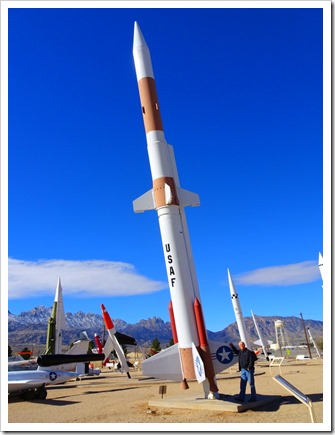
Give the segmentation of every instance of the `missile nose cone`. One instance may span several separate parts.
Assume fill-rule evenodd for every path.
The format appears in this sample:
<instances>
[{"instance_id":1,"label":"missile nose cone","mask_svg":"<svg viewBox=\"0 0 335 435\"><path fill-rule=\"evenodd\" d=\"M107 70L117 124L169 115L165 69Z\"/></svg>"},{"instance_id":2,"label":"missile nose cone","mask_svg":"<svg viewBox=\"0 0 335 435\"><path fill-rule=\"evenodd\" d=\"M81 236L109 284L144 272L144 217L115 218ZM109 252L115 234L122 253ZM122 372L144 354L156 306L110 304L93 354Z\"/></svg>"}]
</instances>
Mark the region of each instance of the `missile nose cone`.
<instances>
[{"instance_id":1,"label":"missile nose cone","mask_svg":"<svg viewBox=\"0 0 335 435\"><path fill-rule=\"evenodd\" d=\"M110 330L114 328L114 325L109 315L109 314L105 308L105 307L102 303L101 305L102 313L105 325L107 330Z\"/></svg>"},{"instance_id":2,"label":"missile nose cone","mask_svg":"<svg viewBox=\"0 0 335 435\"><path fill-rule=\"evenodd\" d=\"M149 49L143 35L137 22L135 20L134 27L133 52L136 73L138 81L145 77L149 77L154 78L151 60Z\"/></svg>"},{"instance_id":3,"label":"missile nose cone","mask_svg":"<svg viewBox=\"0 0 335 435\"><path fill-rule=\"evenodd\" d=\"M230 273L229 269L227 269L228 277L228 279L230 291L231 296L235 295L236 293L235 287Z\"/></svg>"},{"instance_id":4,"label":"missile nose cone","mask_svg":"<svg viewBox=\"0 0 335 435\"><path fill-rule=\"evenodd\" d=\"M139 26L137 22L138 21L135 21L134 26L134 33L133 46L133 50L136 49L144 47L147 47L147 44Z\"/></svg>"}]
</instances>

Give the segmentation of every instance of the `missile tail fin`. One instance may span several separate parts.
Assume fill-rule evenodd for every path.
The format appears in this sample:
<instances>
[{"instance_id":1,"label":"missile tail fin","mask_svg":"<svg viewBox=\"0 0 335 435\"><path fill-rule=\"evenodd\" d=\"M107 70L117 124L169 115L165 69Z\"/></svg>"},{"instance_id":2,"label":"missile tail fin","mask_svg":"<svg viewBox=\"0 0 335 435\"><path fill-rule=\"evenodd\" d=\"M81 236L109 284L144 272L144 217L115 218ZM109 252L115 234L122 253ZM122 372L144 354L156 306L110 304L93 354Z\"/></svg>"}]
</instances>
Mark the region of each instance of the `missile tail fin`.
<instances>
[{"instance_id":1,"label":"missile tail fin","mask_svg":"<svg viewBox=\"0 0 335 435\"><path fill-rule=\"evenodd\" d=\"M177 188L177 193L179 201L179 204L184 207L187 206L192 206L192 207L201 205L200 204L200 200L199 195L195 193L181 188Z\"/></svg>"},{"instance_id":2,"label":"missile tail fin","mask_svg":"<svg viewBox=\"0 0 335 435\"><path fill-rule=\"evenodd\" d=\"M155 208L154 198L152 189L151 189L145 193L135 200L133 202L133 208L136 213L145 212L143 211L150 210L154 210Z\"/></svg>"},{"instance_id":3,"label":"missile tail fin","mask_svg":"<svg viewBox=\"0 0 335 435\"><path fill-rule=\"evenodd\" d=\"M179 351L179 347L178 343L174 345L143 361L141 365L143 375L152 376L160 379L173 380L181 382L184 378L182 370Z\"/></svg>"},{"instance_id":4,"label":"missile tail fin","mask_svg":"<svg viewBox=\"0 0 335 435\"><path fill-rule=\"evenodd\" d=\"M103 348L103 351L106 356L107 361L112 351L115 349L111 339L109 335Z\"/></svg>"},{"instance_id":5,"label":"missile tail fin","mask_svg":"<svg viewBox=\"0 0 335 435\"><path fill-rule=\"evenodd\" d=\"M238 362L238 356L234 354L232 348L226 343L216 342L209 340L209 347L213 364L213 368L216 375L217 374L230 367Z\"/></svg>"}]
</instances>

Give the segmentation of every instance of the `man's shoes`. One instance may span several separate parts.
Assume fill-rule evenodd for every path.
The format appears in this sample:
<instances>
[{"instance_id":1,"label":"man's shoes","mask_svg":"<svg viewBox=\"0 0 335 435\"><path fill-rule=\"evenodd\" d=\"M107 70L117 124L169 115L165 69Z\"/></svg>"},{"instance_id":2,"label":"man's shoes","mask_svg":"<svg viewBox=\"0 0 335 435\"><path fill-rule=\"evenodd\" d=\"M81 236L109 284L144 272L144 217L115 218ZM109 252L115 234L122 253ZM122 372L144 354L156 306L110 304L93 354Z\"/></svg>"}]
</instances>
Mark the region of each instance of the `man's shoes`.
<instances>
[{"instance_id":1,"label":"man's shoes","mask_svg":"<svg viewBox=\"0 0 335 435\"><path fill-rule=\"evenodd\" d=\"M255 398L251 398L250 397L249 402L255 402L258 400Z\"/></svg>"},{"instance_id":2,"label":"man's shoes","mask_svg":"<svg viewBox=\"0 0 335 435\"><path fill-rule=\"evenodd\" d=\"M239 397L234 397L234 400L242 403L243 402L245 401Z\"/></svg>"}]
</instances>

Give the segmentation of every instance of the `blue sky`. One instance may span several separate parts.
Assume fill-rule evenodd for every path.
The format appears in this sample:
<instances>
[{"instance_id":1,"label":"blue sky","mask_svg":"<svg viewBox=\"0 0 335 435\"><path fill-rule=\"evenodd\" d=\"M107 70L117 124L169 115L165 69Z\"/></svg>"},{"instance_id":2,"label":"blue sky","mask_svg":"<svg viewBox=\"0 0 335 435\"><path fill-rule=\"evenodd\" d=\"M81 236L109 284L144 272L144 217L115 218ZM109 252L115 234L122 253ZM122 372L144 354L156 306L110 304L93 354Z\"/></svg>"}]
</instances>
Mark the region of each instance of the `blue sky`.
<instances>
[{"instance_id":1,"label":"blue sky","mask_svg":"<svg viewBox=\"0 0 335 435\"><path fill-rule=\"evenodd\" d=\"M99 304L104 303L111 316L132 323L156 315L168 322L169 293L156 211L134 214L131 202L149 189L152 184L132 51L134 20L138 21L150 49L166 138L174 147L181 186L200 195L201 207L185 209L207 328L213 331L219 331L235 320L228 286L227 267L231 272L245 316L256 315L299 316L302 312L305 319L323 320L322 282L318 267L319 252L323 253L323 150L329 156L329 132L323 133L323 8L293 8L291 2L280 2L277 8L226 8L218 1L218 8L93 8L49 8L17 8L8 10L8 307L14 315L41 305L52 306L58 275L62 281L65 310L101 313Z\"/></svg>"}]
</instances>

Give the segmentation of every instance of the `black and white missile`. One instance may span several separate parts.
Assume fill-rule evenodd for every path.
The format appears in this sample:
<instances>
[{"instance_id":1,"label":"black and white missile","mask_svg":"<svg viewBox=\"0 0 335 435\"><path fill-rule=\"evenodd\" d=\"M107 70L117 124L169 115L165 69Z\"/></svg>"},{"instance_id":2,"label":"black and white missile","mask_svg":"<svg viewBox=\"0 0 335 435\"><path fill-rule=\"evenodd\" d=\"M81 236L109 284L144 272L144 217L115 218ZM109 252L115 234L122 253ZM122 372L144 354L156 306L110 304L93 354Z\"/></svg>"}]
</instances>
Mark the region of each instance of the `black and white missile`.
<instances>
[{"instance_id":1,"label":"black and white missile","mask_svg":"<svg viewBox=\"0 0 335 435\"><path fill-rule=\"evenodd\" d=\"M230 291L232 302L233 307L238 328L241 341L245 343L246 347L249 347L249 341L248 334L246 328L242 310L240 302L237 291L236 291L232 278L230 274L229 269L227 269L228 274L228 278Z\"/></svg>"}]
</instances>

